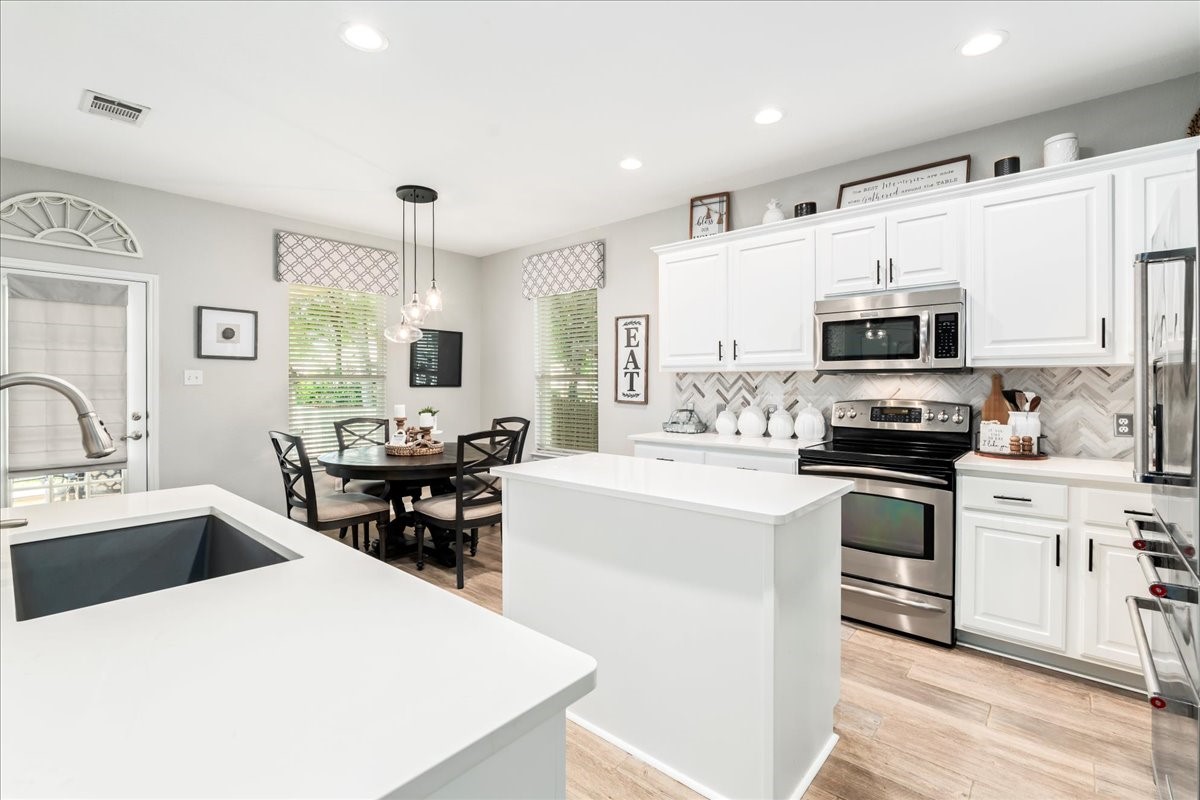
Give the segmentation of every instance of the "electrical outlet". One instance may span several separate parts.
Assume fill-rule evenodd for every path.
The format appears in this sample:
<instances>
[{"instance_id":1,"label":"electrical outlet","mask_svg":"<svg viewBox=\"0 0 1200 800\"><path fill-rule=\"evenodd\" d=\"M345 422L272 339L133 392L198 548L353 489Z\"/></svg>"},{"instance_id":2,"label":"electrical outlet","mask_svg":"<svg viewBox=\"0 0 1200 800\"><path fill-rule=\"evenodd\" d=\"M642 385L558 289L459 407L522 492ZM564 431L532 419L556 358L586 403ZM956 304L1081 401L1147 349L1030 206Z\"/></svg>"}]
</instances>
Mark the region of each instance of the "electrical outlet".
<instances>
[{"instance_id":1,"label":"electrical outlet","mask_svg":"<svg viewBox=\"0 0 1200 800\"><path fill-rule=\"evenodd\" d=\"M1131 437L1134 435L1133 430L1133 413L1118 413L1114 414L1114 435L1117 437Z\"/></svg>"},{"instance_id":2,"label":"electrical outlet","mask_svg":"<svg viewBox=\"0 0 1200 800\"><path fill-rule=\"evenodd\" d=\"M203 370L185 370L183 382L185 386L203 385Z\"/></svg>"}]
</instances>

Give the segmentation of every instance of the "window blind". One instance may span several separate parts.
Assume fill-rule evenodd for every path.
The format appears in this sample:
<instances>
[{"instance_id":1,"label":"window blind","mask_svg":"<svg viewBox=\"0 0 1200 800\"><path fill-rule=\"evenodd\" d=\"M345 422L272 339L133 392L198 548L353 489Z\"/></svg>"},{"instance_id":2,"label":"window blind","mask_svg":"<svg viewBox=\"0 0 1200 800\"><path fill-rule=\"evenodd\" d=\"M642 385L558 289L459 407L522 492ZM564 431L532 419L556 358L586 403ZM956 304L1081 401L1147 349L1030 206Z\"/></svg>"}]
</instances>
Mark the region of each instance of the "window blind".
<instances>
[{"instance_id":1,"label":"window blind","mask_svg":"<svg viewBox=\"0 0 1200 800\"><path fill-rule=\"evenodd\" d=\"M598 451L598 366L597 289L536 298L535 385L535 413L536 449L543 453L559 455Z\"/></svg>"},{"instance_id":2,"label":"window blind","mask_svg":"<svg viewBox=\"0 0 1200 800\"><path fill-rule=\"evenodd\" d=\"M386 386L386 352L382 332L386 324L386 297L379 295L291 283L289 291L289 428L292 434L302 436L311 458L338 449L333 421L358 416L384 417Z\"/></svg>"}]
</instances>

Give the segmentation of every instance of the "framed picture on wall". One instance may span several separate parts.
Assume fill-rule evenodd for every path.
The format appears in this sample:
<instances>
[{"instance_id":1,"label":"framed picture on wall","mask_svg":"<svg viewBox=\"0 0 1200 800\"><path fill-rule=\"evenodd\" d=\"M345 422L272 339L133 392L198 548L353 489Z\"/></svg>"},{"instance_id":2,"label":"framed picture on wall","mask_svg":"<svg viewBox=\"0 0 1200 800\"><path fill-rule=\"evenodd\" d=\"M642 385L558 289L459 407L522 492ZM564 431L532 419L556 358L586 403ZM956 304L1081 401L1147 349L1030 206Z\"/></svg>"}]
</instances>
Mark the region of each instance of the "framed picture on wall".
<instances>
[{"instance_id":1,"label":"framed picture on wall","mask_svg":"<svg viewBox=\"0 0 1200 800\"><path fill-rule=\"evenodd\" d=\"M257 329L258 311L196 306L196 358L245 360L256 360L258 346Z\"/></svg>"},{"instance_id":2,"label":"framed picture on wall","mask_svg":"<svg viewBox=\"0 0 1200 800\"><path fill-rule=\"evenodd\" d=\"M689 238L694 239L713 235L731 230L730 219L731 196L729 192L725 192L692 198L690 202L690 215Z\"/></svg>"},{"instance_id":3,"label":"framed picture on wall","mask_svg":"<svg viewBox=\"0 0 1200 800\"><path fill-rule=\"evenodd\" d=\"M614 398L617 403L644 405L648 403L648 358L649 314L621 316L615 318L615 334L616 338L615 357L615 385Z\"/></svg>"}]
</instances>

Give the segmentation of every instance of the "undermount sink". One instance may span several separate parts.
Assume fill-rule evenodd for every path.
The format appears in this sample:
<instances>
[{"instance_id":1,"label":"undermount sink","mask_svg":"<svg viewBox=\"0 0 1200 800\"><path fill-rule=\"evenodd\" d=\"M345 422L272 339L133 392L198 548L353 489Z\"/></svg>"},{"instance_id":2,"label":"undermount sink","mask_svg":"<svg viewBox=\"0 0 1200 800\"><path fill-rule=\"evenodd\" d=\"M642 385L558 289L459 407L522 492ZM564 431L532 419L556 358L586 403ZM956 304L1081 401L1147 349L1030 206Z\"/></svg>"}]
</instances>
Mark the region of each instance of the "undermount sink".
<instances>
[{"instance_id":1,"label":"undermount sink","mask_svg":"<svg viewBox=\"0 0 1200 800\"><path fill-rule=\"evenodd\" d=\"M216 516L208 515L15 544L10 547L17 621L22 621L277 564L300 557L294 554L281 554Z\"/></svg>"}]
</instances>

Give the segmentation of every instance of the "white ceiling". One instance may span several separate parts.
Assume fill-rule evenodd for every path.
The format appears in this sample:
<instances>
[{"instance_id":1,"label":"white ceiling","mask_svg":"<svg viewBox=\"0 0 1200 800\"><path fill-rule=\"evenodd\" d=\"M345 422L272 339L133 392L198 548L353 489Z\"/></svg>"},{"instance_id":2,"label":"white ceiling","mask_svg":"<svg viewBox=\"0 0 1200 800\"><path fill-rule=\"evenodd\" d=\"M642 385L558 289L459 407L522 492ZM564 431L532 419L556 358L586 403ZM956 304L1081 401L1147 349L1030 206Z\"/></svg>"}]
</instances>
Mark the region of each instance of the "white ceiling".
<instances>
[{"instance_id":1,"label":"white ceiling","mask_svg":"<svg viewBox=\"0 0 1200 800\"><path fill-rule=\"evenodd\" d=\"M702 192L735 189L1166 79L1200 70L1200 4L1193 2L405 2L6 2L0 4L0 155L210 200L390 236L399 236L398 183L424 183L440 190L438 245L480 256L672 206ZM79 113L85 87L152 107L142 128ZM359 53L340 42L337 28L348 20L369 21L390 37L383 54ZM1009 31L1008 44L986 57L963 58L955 47L971 34L993 27ZM754 111L770 103L786 110L784 121L766 128L752 123ZM616 166L630 154L645 162L635 173Z\"/></svg>"}]
</instances>

